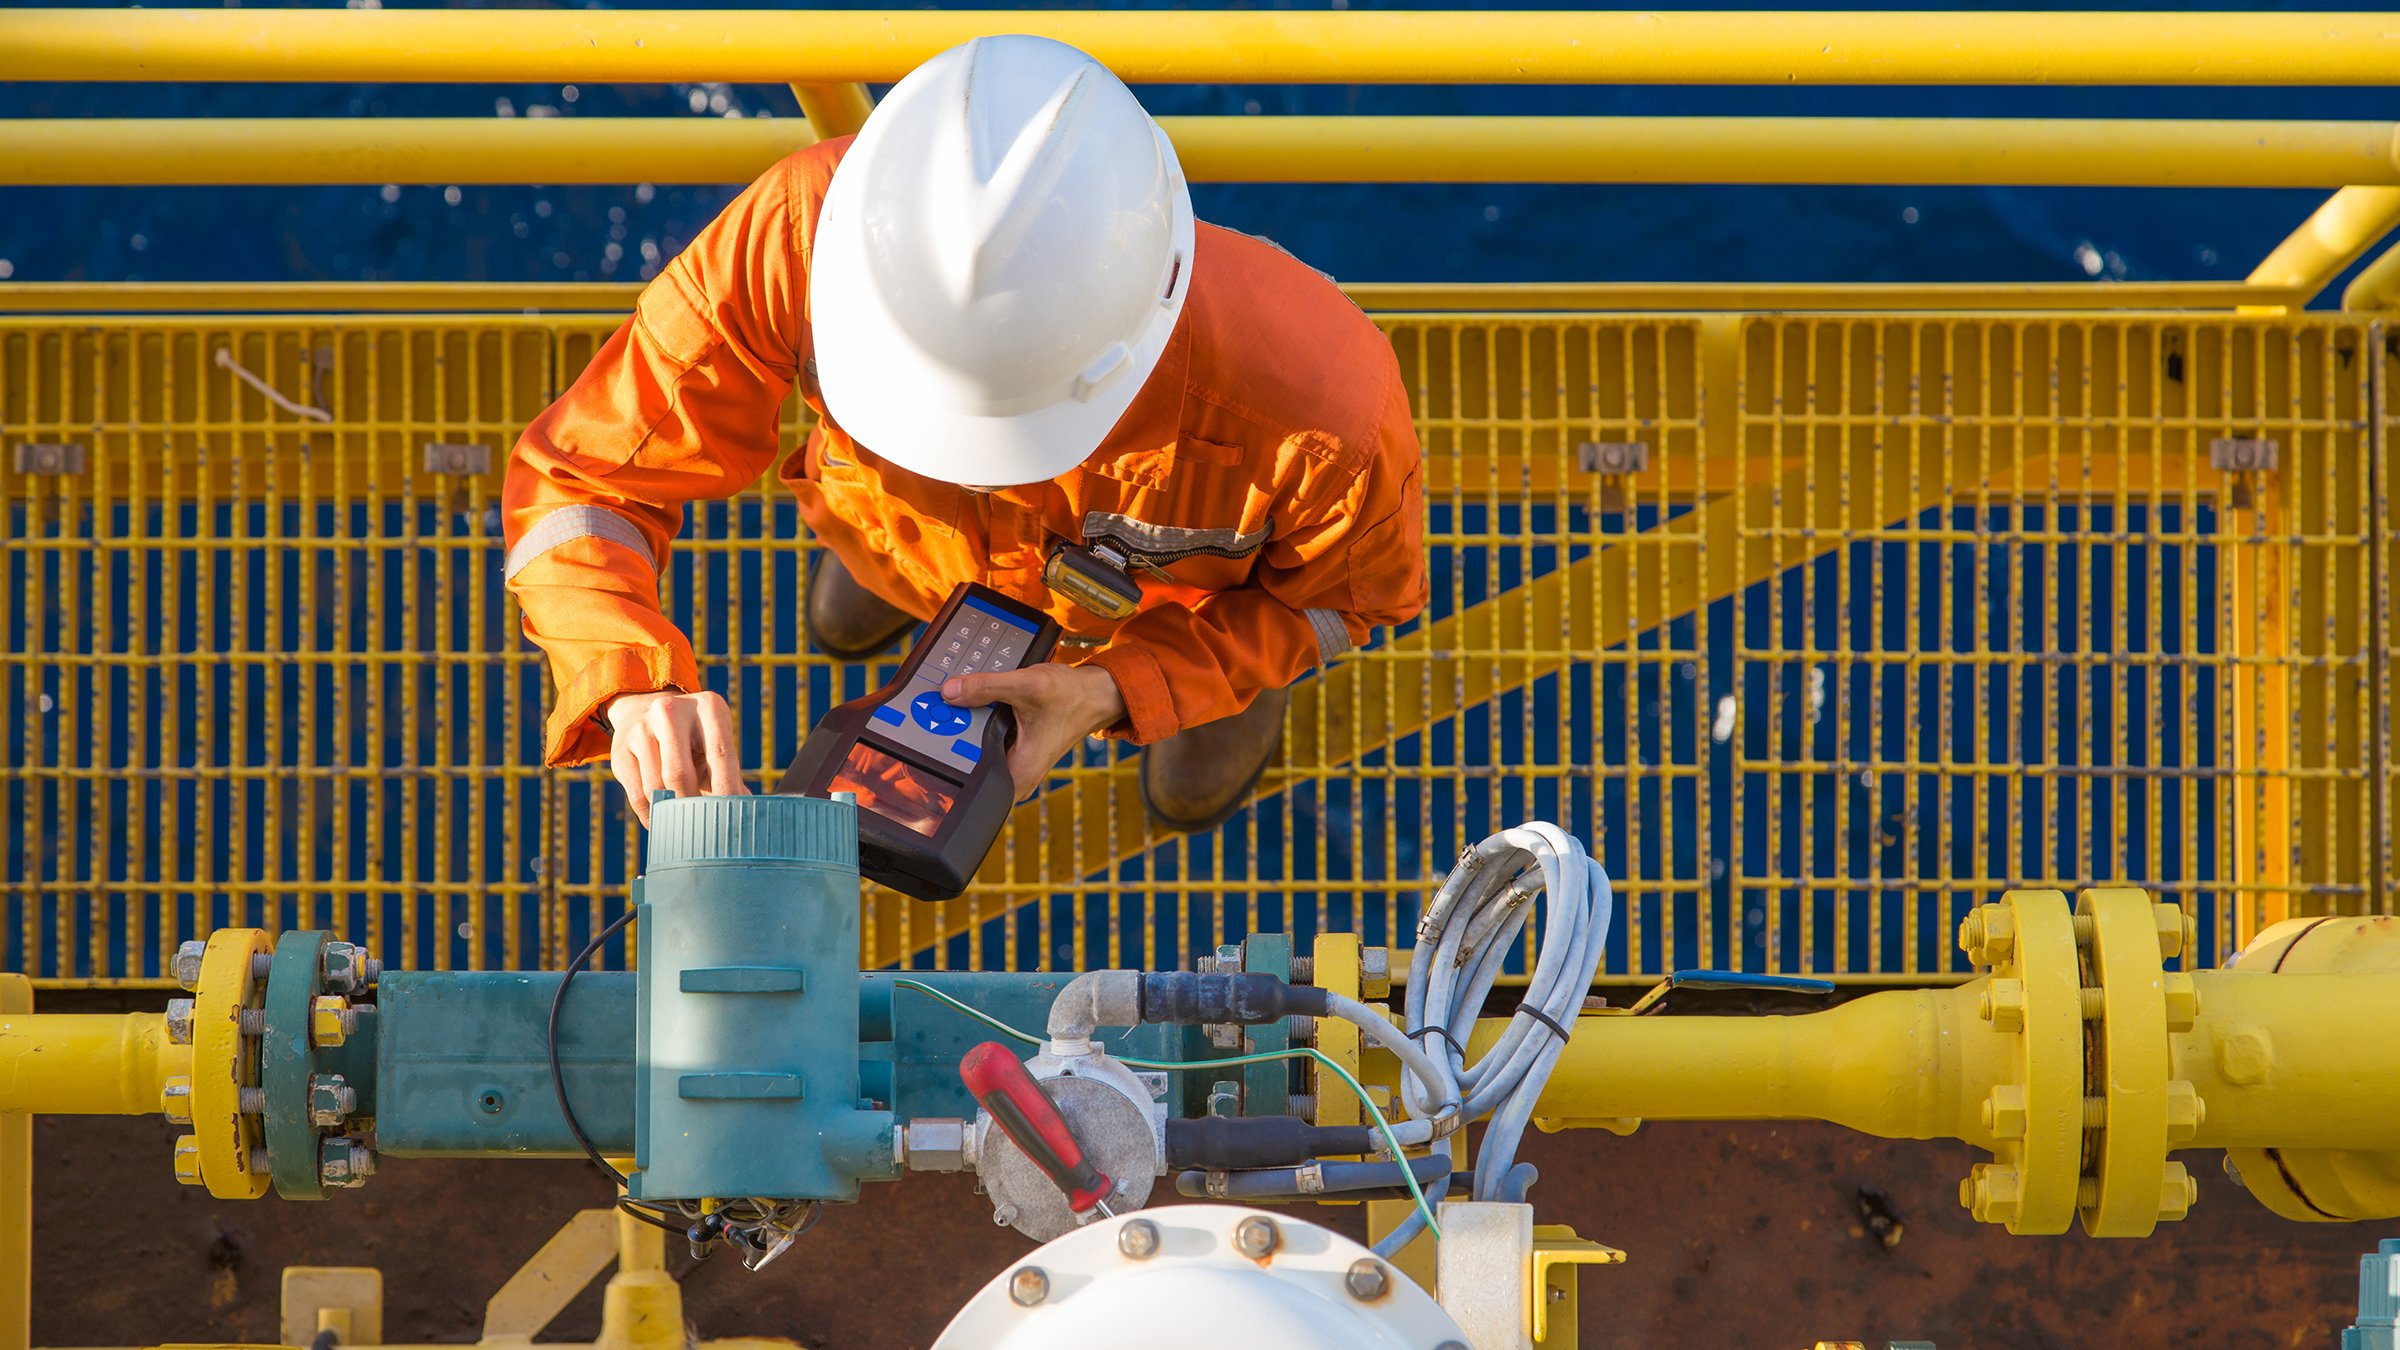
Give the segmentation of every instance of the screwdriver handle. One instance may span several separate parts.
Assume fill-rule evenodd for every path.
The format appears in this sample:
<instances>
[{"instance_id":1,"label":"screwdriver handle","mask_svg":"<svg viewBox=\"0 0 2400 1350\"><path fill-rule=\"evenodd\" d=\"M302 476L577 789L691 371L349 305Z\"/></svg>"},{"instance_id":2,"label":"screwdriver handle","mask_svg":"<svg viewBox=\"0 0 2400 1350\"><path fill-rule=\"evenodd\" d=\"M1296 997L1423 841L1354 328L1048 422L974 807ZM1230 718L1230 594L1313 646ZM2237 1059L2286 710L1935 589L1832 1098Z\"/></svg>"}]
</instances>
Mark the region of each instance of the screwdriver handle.
<instances>
[{"instance_id":1,"label":"screwdriver handle","mask_svg":"<svg viewBox=\"0 0 2400 1350\"><path fill-rule=\"evenodd\" d=\"M1089 1163L1055 1106L1014 1053L1002 1043L986 1041L972 1048L962 1059L960 1070L964 1085L1015 1144L1055 1183L1068 1199L1071 1211L1080 1214L1102 1204L1114 1183Z\"/></svg>"}]
</instances>

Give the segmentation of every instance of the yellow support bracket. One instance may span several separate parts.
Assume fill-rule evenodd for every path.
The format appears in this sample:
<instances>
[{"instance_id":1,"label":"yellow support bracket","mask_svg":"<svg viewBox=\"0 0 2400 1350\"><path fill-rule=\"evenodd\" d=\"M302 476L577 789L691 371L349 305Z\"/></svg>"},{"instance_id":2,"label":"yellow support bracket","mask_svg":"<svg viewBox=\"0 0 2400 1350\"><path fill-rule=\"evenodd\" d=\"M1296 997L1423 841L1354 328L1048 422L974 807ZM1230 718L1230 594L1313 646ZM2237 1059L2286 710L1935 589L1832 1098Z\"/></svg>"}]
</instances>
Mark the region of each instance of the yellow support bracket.
<instances>
[{"instance_id":1,"label":"yellow support bracket","mask_svg":"<svg viewBox=\"0 0 2400 1350\"><path fill-rule=\"evenodd\" d=\"M1571 1225L1536 1225L1530 1259L1527 1289L1532 1344L1540 1350L1577 1350L1579 1306L1576 1271L1579 1266L1623 1264L1626 1252L1578 1237Z\"/></svg>"},{"instance_id":2,"label":"yellow support bracket","mask_svg":"<svg viewBox=\"0 0 2400 1350\"><path fill-rule=\"evenodd\" d=\"M30 1341L32 1134L32 1115L21 1112L0 1112L0 1350L28 1350ZM0 972L0 1016L25 1016L33 1012L32 982L22 974Z\"/></svg>"},{"instance_id":3,"label":"yellow support bracket","mask_svg":"<svg viewBox=\"0 0 2400 1350\"><path fill-rule=\"evenodd\" d=\"M530 1339L544 1329L618 1254L619 1237L614 1208L584 1209L570 1218L488 1301L482 1336L485 1343Z\"/></svg>"}]
</instances>

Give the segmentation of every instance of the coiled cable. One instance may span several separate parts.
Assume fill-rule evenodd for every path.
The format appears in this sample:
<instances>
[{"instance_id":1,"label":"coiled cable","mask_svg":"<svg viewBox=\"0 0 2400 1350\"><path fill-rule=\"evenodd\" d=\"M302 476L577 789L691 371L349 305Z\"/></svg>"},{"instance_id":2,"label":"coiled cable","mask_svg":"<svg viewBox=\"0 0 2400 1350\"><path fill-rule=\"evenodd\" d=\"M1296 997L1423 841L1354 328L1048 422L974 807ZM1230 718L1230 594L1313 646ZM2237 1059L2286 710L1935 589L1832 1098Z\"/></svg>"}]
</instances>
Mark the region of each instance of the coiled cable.
<instances>
[{"instance_id":1,"label":"coiled cable","mask_svg":"<svg viewBox=\"0 0 2400 1350\"><path fill-rule=\"evenodd\" d=\"M1407 988L1406 1040L1422 1047L1422 1054L1403 1055L1402 1093L1414 1125L1423 1119L1434 1153L1450 1157L1450 1130L1439 1123L1490 1117L1473 1170L1473 1200L1521 1199L1529 1177L1517 1171L1516 1151L1603 958L1615 910L1610 879L1573 836L1547 822L1530 822L1494 835L1464 853L1420 920ZM1534 910L1534 901L1548 896L1534 970L1507 1028L1491 1048L1469 1064L1464 1050L1486 1000ZM1414 1215L1375 1247L1387 1257L1414 1239L1424 1222ZM1449 1185L1446 1174L1431 1189L1435 1204ZM1343 1000L1335 1011L1358 1021Z\"/></svg>"}]
</instances>

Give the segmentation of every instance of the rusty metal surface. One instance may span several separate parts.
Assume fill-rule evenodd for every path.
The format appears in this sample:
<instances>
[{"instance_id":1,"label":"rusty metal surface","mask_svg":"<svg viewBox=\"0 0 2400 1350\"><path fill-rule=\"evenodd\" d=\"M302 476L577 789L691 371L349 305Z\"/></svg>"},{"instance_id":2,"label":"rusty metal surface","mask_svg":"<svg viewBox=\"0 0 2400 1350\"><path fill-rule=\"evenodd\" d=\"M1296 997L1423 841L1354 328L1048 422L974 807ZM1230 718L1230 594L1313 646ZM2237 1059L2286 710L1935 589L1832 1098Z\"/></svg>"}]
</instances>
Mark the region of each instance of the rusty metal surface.
<instances>
[{"instance_id":1,"label":"rusty metal surface","mask_svg":"<svg viewBox=\"0 0 2400 1350\"><path fill-rule=\"evenodd\" d=\"M2206 1163L2193 1216L2145 1241L2014 1237L1974 1224L1955 1202L1964 1146L1878 1141L1826 1125L1649 1126L1628 1139L1588 1132L1533 1138L1524 1155L1541 1169L1540 1216L1629 1251L1628 1264L1583 1273L1582 1344L1590 1350L1705 1344L1774 1350L1830 1337L1929 1339L1942 1350L2063 1350L2067 1347L2207 1345L2212 1350L2332 1345L2351 1315L2357 1256L2378 1234L2360 1225L2292 1225L2265 1213ZM153 1119L41 1120L36 1183L36 1346L272 1342L278 1326L277 1273L284 1264L378 1264L386 1271L387 1335L404 1342L471 1341L488 1295L567 1217L605 1195L586 1167L566 1162L390 1162L368 1190L320 1204L220 1202L174 1184L163 1163L167 1134ZM925 1346L979 1283L1028 1248L1021 1237L994 1227L963 1176L915 1175L828 1215L805 1253L754 1276L721 1259L698 1268L670 1252L700 1334L785 1336L813 1349ZM587 1292L550 1328L549 1339L588 1337L597 1329L598 1297ZM1358 1236L1357 1211L1320 1209L1309 1214Z\"/></svg>"}]
</instances>

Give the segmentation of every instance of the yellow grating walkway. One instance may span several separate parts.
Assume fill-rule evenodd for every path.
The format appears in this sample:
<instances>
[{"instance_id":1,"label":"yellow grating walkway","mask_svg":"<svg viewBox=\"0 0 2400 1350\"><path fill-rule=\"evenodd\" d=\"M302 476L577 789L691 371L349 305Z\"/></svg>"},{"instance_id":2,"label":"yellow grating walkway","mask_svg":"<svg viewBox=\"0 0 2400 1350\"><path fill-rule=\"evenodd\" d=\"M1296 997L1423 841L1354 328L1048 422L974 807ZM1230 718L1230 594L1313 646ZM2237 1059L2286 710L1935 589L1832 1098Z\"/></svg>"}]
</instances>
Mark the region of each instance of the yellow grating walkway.
<instances>
[{"instance_id":1,"label":"yellow grating walkway","mask_svg":"<svg viewBox=\"0 0 2400 1350\"><path fill-rule=\"evenodd\" d=\"M1608 969L1620 977L1707 966L1899 981L1952 978L1955 916L2004 885L2119 880L2162 888L2202 916L2204 961L2265 918L2390 905L2387 424L2374 416L2395 367L2379 325L2355 318L1489 316L1386 317L1425 436L1434 586L1429 614L1299 688L1283 754L1254 808L1208 838L1162 836L1142 819L1129 761L1095 748L1017 819L969 896L944 906L868 897L869 962L988 967L1171 965L1246 931L1346 928L1405 943L1424 889L1462 845L1525 817L1555 818L1595 842L1626 906ZM0 680L0 965L59 983L156 981L178 941L225 923L332 927L411 967L553 966L620 907L638 845L600 774L537 767L544 676L503 595L494 500L509 443L614 326L606 318L0 319L0 502L7 514L6 678ZM881 677L806 653L797 600L806 551L790 504L769 487L696 510L665 585L714 683L734 700L760 772L783 761L816 713ZM2272 446L2274 469L2219 468Z\"/></svg>"}]
</instances>

